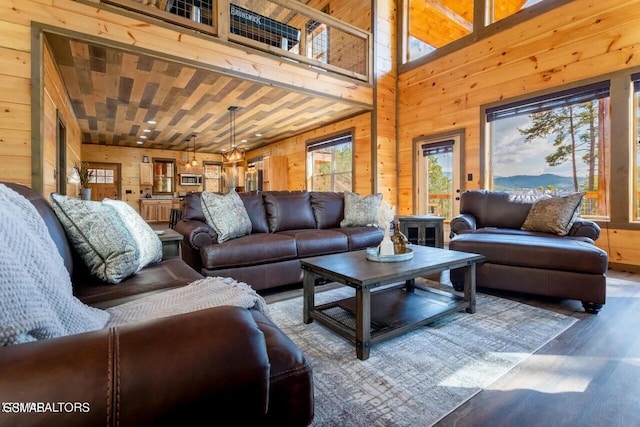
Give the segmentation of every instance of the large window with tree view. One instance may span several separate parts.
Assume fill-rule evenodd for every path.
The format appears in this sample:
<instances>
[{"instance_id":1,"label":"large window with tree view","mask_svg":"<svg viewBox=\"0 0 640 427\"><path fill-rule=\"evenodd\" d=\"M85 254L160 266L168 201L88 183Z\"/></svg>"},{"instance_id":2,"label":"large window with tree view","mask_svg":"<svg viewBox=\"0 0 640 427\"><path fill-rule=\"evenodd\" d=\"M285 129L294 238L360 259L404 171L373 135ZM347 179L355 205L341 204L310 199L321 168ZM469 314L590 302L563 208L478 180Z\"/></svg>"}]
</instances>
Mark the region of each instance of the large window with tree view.
<instances>
[{"instance_id":1,"label":"large window with tree view","mask_svg":"<svg viewBox=\"0 0 640 427\"><path fill-rule=\"evenodd\" d=\"M490 129L490 184L492 189L518 193L542 193L559 194L571 192L586 192L580 211L582 216L609 218L610 111L609 82L607 81L487 109L487 119Z\"/></svg>"},{"instance_id":2,"label":"large window with tree view","mask_svg":"<svg viewBox=\"0 0 640 427\"><path fill-rule=\"evenodd\" d=\"M351 132L343 134L337 135L319 140L311 141L307 143L307 189L314 191L334 191L338 192L353 191L353 137Z\"/></svg>"}]
</instances>

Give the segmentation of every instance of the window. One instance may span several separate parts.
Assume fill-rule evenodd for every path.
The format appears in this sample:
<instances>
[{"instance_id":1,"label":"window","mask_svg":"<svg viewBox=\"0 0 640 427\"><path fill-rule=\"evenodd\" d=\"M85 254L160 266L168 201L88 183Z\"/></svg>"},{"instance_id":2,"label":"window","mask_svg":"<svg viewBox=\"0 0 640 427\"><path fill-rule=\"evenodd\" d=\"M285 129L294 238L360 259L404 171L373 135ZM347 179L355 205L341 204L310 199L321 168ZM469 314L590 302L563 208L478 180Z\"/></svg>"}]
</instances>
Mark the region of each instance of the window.
<instances>
[{"instance_id":1,"label":"window","mask_svg":"<svg viewBox=\"0 0 640 427\"><path fill-rule=\"evenodd\" d=\"M607 81L488 109L485 116L489 125L490 139L489 160L490 164L489 187L495 190L503 190L511 192L538 192L555 193L585 191L586 195L581 208L581 215L602 218L609 218L610 112L609 81Z\"/></svg>"},{"instance_id":2,"label":"window","mask_svg":"<svg viewBox=\"0 0 640 427\"><path fill-rule=\"evenodd\" d=\"M524 9L539 3L545 3L552 6L540 8L533 14L528 14L526 20L557 5L558 1L544 0L469 0L465 1L453 0L408 0L403 11L406 15L404 32L406 36L406 44L403 55L403 63L408 63L450 44L471 34L485 37L479 32L482 28L509 17ZM456 44L456 48L469 45L478 39L467 38L467 42L462 41ZM480 8L484 7L486 12L482 17L475 17L476 6Z\"/></svg>"},{"instance_id":3,"label":"window","mask_svg":"<svg viewBox=\"0 0 640 427\"><path fill-rule=\"evenodd\" d=\"M634 127L633 152L636 154L633 156L634 162L633 174L634 178L633 202L635 207L633 218L635 221L640 220L640 72L631 76L634 88L633 104L634 118Z\"/></svg>"},{"instance_id":4,"label":"window","mask_svg":"<svg viewBox=\"0 0 640 427\"><path fill-rule=\"evenodd\" d=\"M314 20L312 20L306 23L306 37L307 57L318 61L327 64L329 63L329 29L327 25ZM329 13L328 6L322 9L322 12Z\"/></svg>"},{"instance_id":5,"label":"window","mask_svg":"<svg viewBox=\"0 0 640 427\"><path fill-rule=\"evenodd\" d=\"M352 191L353 187L353 136L351 132L347 134L336 135L330 138L315 141L307 143L307 189L314 191Z\"/></svg>"}]
</instances>

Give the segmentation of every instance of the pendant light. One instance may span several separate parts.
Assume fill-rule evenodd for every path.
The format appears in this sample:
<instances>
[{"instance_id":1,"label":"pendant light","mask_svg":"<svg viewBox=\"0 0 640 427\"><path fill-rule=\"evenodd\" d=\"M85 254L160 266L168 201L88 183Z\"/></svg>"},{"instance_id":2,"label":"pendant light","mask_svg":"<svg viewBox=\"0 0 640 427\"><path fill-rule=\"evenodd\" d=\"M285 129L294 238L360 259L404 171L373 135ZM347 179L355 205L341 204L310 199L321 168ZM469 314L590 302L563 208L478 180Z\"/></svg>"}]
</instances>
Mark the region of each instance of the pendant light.
<instances>
[{"instance_id":1,"label":"pendant light","mask_svg":"<svg viewBox=\"0 0 640 427\"><path fill-rule=\"evenodd\" d=\"M193 158L191 162L192 166L196 167L198 166L198 162L195 156L196 152L196 136L194 133L192 136L194 141L193 154Z\"/></svg>"},{"instance_id":2,"label":"pendant light","mask_svg":"<svg viewBox=\"0 0 640 427\"><path fill-rule=\"evenodd\" d=\"M228 163L237 163L245 161L245 150L237 147L235 141L235 113L238 108L237 106L232 106L228 108L230 119L230 149L226 150L222 152L223 162Z\"/></svg>"}]
</instances>

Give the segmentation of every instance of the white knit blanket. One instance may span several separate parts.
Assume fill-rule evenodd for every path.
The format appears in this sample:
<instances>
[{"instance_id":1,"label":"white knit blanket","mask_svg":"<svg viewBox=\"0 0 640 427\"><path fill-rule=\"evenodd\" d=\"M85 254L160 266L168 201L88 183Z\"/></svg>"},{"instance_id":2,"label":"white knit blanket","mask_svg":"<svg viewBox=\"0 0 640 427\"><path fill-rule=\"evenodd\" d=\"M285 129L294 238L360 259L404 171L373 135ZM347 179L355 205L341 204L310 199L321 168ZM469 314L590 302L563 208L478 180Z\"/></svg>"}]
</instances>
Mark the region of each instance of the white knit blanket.
<instances>
[{"instance_id":1,"label":"white knit blanket","mask_svg":"<svg viewBox=\"0 0 640 427\"><path fill-rule=\"evenodd\" d=\"M245 283L236 281L230 278L216 277L209 277L192 282L187 286L152 295L107 309L111 316L107 326L117 326L134 322L147 320L195 311L218 306L226 305L257 309L269 317L268 307L264 299Z\"/></svg>"},{"instance_id":2,"label":"white knit blanket","mask_svg":"<svg viewBox=\"0 0 640 427\"><path fill-rule=\"evenodd\" d=\"M5 185L0 184L0 346L4 346L88 331L103 328L109 316L107 312L87 306L73 296L69 274L41 216L29 201Z\"/></svg>"}]
</instances>

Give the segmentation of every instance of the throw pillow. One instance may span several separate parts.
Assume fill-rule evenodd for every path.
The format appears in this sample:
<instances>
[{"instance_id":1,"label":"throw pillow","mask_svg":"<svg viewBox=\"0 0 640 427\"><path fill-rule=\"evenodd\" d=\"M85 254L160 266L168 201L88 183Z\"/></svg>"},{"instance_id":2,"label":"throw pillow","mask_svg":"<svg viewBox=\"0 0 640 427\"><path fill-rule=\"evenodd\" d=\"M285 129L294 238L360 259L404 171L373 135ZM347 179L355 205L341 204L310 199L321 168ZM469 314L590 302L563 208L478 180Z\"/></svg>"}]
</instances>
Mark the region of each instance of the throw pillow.
<instances>
[{"instance_id":1,"label":"throw pillow","mask_svg":"<svg viewBox=\"0 0 640 427\"><path fill-rule=\"evenodd\" d=\"M137 271L139 266L139 253L135 240L122 221L111 207L102 203L75 199L53 193L51 197L54 211L62 224L72 245L89 268L90 272L105 282L116 284Z\"/></svg>"},{"instance_id":2,"label":"throw pillow","mask_svg":"<svg viewBox=\"0 0 640 427\"><path fill-rule=\"evenodd\" d=\"M207 224L214 229L218 236L218 242L222 243L229 240L246 235L251 233L252 225L244 204L235 190L233 190L224 195L203 191L201 195L202 207Z\"/></svg>"},{"instance_id":3,"label":"throw pillow","mask_svg":"<svg viewBox=\"0 0 640 427\"><path fill-rule=\"evenodd\" d=\"M554 233L561 236L566 235L577 218L578 209L585 194L584 192L580 192L564 196L558 196L540 199L533 204L521 228L523 230Z\"/></svg>"},{"instance_id":4,"label":"throw pillow","mask_svg":"<svg viewBox=\"0 0 640 427\"><path fill-rule=\"evenodd\" d=\"M364 226L377 224L378 220L378 212L382 201L383 195L380 193L369 195L363 198L359 194L347 191L344 191L344 218L340 223L341 227Z\"/></svg>"},{"instance_id":5,"label":"throw pillow","mask_svg":"<svg viewBox=\"0 0 640 427\"><path fill-rule=\"evenodd\" d=\"M90 331L103 328L110 316L107 312L85 305L73 295L69 273L44 221L32 203L18 193L0 183L0 222L2 226L0 230L0 347L10 345Z\"/></svg>"},{"instance_id":6,"label":"throw pillow","mask_svg":"<svg viewBox=\"0 0 640 427\"><path fill-rule=\"evenodd\" d=\"M127 203L123 201L106 198L102 201L114 210L133 237L139 252L139 261L138 270L152 264L159 263L162 259L162 243L157 234L141 216L138 212Z\"/></svg>"}]
</instances>

